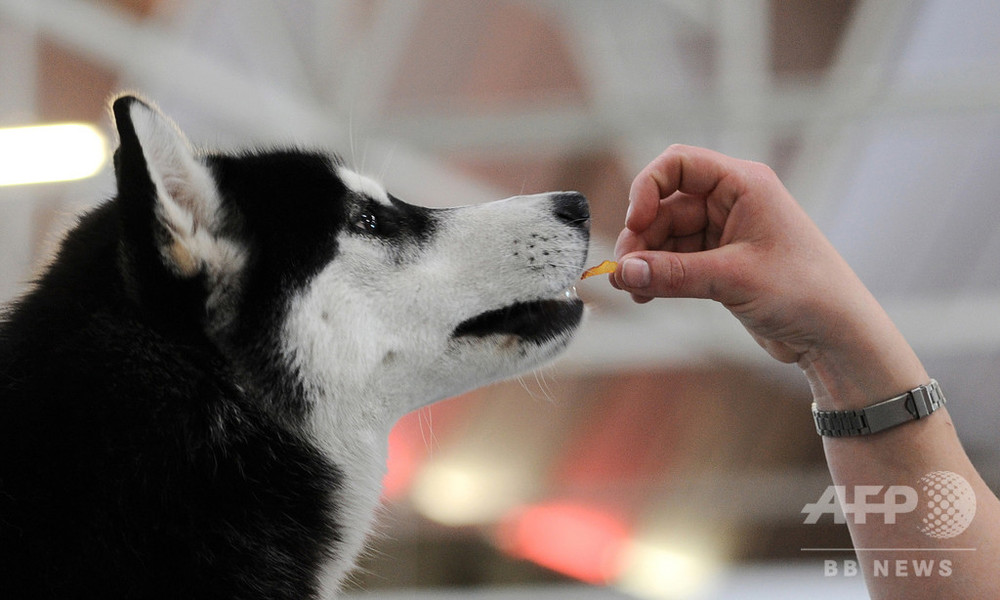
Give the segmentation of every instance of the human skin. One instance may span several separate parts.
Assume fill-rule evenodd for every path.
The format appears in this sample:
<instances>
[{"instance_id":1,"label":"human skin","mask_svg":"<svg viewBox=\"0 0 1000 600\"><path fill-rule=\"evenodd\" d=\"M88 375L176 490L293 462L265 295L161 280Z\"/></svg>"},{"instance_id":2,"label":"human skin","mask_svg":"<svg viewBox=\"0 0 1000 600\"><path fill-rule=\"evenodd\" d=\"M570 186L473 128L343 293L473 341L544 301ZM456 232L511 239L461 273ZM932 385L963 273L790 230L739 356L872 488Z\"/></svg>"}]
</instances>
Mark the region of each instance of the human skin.
<instances>
[{"instance_id":1,"label":"human skin","mask_svg":"<svg viewBox=\"0 0 1000 600\"><path fill-rule=\"evenodd\" d=\"M862 408L930 382L921 362L884 310L768 166L689 146L671 146L639 173L631 185L626 223L616 243L617 270L609 276L612 286L630 293L636 302L682 297L713 299L725 305L770 355L782 362L797 364L806 376L820 411ZM871 515L861 524L848 516L848 525L872 598L1000 598L1000 503L966 456L945 407L929 417L869 436L822 439L833 482L850 490L862 485L916 485L922 476L933 471L952 471L967 479L977 497L976 515L970 527L956 538L937 539L920 532L921 510L899 516L895 523L885 523L881 515ZM912 560L949 560L950 569L937 569L929 576L914 576ZM873 573L875 560L890 565L890 576ZM957 547L976 550L954 552Z\"/></svg>"}]
</instances>

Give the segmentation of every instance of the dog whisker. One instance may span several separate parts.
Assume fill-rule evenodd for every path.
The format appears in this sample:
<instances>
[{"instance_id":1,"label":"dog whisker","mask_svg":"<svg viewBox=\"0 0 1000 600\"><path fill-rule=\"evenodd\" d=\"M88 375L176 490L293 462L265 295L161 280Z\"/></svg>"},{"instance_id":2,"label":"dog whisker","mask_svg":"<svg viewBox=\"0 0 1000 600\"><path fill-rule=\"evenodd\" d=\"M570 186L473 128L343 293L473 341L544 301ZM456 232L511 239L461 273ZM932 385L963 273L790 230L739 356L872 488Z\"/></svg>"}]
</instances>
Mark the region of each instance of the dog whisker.
<instances>
[{"instance_id":1,"label":"dog whisker","mask_svg":"<svg viewBox=\"0 0 1000 600\"><path fill-rule=\"evenodd\" d=\"M383 180L388 172L391 163L396 151L398 147L398 144L392 144L386 154L383 160L383 165L379 172L378 176L379 180Z\"/></svg>"}]
</instances>

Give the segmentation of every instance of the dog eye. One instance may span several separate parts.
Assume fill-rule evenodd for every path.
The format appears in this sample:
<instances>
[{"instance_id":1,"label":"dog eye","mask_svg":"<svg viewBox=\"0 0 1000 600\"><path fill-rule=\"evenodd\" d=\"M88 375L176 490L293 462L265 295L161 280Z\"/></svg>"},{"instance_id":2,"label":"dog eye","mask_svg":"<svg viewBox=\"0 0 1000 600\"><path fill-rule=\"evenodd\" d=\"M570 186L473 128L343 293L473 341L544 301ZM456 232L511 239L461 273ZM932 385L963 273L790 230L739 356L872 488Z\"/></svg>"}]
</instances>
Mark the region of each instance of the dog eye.
<instances>
[{"instance_id":1,"label":"dog eye","mask_svg":"<svg viewBox=\"0 0 1000 600\"><path fill-rule=\"evenodd\" d=\"M395 236L399 231L401 224L400 217L391 210L374 204L364 208L357 214L352 223L352 228L356 231L366 235L387 238Z\"/></svg>"},{"instance_id":2,"label":"dog eye","mask_svg":"<svg viewBox=\"0 0 1000 600\"><path fill-rule=\"evenodd\" d=\"M354 228L360 232L372 235L377 235L379 232L379 219L373 212L366 210L359 215L353 224Z\"/></svg>"}]
</instances>

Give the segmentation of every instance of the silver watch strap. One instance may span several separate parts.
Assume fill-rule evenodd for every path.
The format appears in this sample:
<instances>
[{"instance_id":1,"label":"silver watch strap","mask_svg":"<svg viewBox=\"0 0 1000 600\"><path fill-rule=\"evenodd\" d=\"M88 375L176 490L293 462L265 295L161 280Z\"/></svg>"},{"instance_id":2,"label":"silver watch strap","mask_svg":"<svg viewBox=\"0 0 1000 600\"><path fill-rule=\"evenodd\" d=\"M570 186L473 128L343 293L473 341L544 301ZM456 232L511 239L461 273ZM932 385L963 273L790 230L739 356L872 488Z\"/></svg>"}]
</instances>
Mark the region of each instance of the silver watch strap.
<instances>
[{"instance_id":1,"label":"silver watch strap","mask_svg":"<svg viewBox=\"0 0 1000 600\"><path fill-rule=\"evenodd\" d=\"M920 386L903 394L864 408L855 410L823 411L818 410L816 404L812 404L812 411L818 434L823 436L838 437L868 435L915 420L927 417L945 404L946 400L937 381L932 379L928 384Z\"/></svg>"}]
</instances>

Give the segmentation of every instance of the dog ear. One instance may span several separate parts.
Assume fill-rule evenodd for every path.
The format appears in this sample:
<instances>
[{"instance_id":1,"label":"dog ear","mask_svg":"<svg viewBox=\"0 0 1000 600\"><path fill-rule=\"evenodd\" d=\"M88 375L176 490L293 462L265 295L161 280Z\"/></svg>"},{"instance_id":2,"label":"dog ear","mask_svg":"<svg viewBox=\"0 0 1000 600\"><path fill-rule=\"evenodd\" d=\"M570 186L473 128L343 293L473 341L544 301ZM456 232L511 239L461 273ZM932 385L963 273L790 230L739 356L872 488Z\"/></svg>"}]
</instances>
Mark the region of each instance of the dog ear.
<instances>
[{"instance_id":1,"label":"dog ear","mask_svg":"<svg viewBox=\"0 0 1000 600\"><path fill-rule=\"evenodd\" d=\"M122 207L126 233L146 238L132 240L138 244L151 243L158 252L162 264L177 277L191 278L204 274L214 278L238 271L242 254L236 244L222 235L223 214L220 196L210 169L198 159L187 139L172 121L151 105L132 96L124 96L116 100L112 107L119 136L120 144L115 154L115 168L119 197L127 206Z\"/></svg>"}]
</instances>

